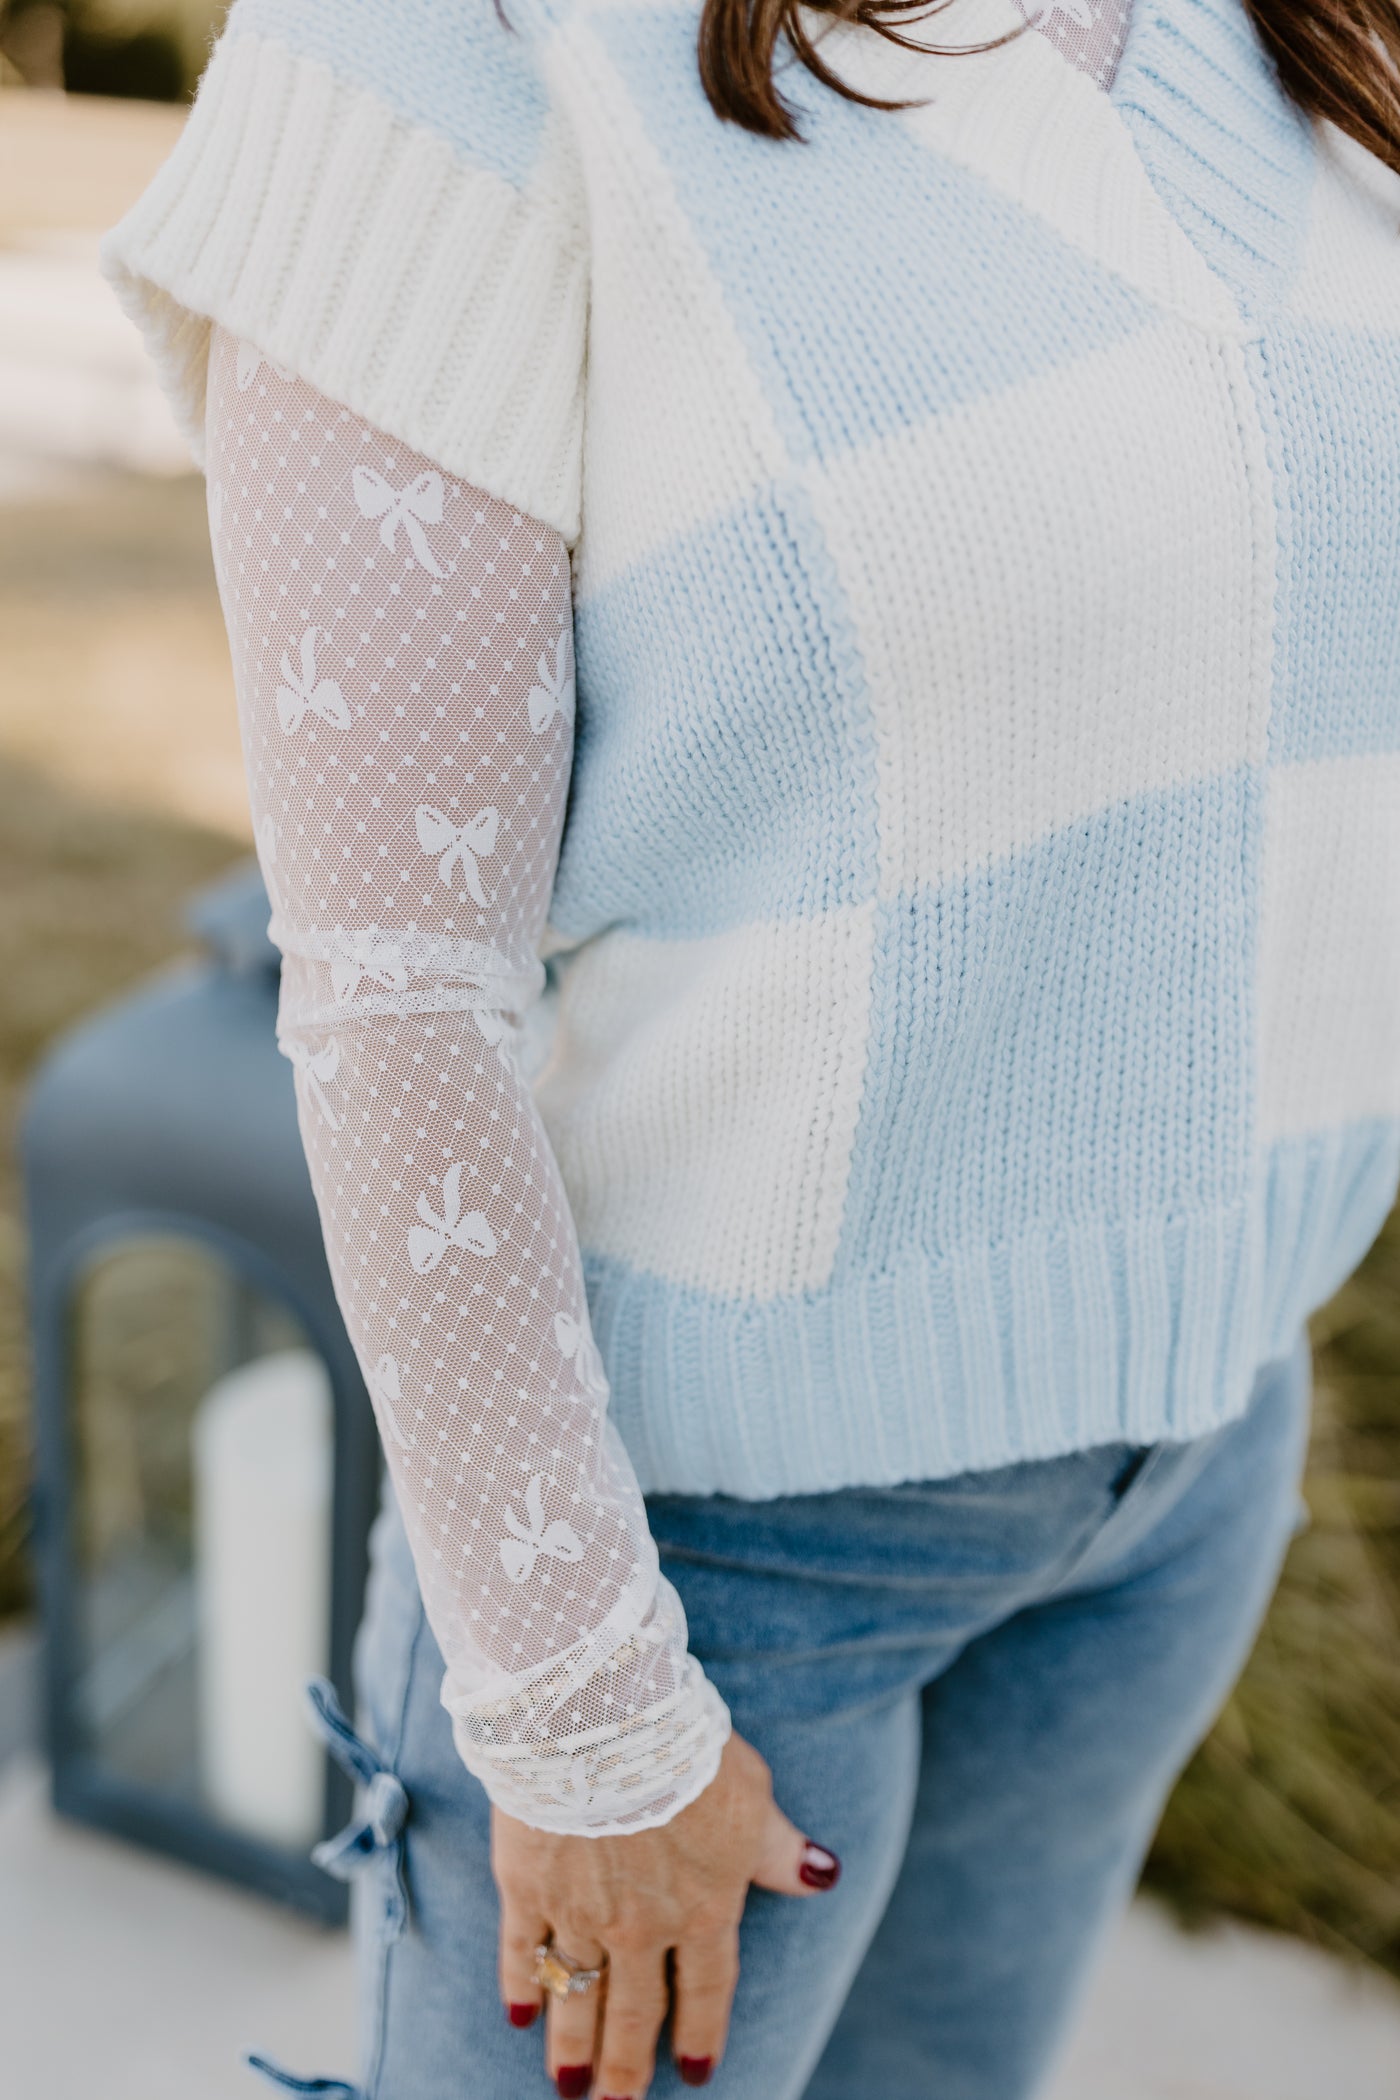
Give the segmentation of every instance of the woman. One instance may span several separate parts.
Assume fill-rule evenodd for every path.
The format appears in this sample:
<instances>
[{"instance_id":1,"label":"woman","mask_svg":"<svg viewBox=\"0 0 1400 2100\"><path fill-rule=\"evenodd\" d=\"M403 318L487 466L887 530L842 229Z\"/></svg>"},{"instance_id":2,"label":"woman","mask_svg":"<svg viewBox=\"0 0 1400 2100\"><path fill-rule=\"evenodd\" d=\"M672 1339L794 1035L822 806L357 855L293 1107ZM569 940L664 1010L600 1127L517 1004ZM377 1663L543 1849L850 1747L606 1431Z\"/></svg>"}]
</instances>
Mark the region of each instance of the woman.
<instances>
[{"instance_id":1,"label":"woman","mask_svg":"<svg viewBox=\"0 0 1400 2100\"><path fill-rule=\"evenodd\" d=\"M340 1301L374 1398L391 1480L359 1652L360 1732L320 1697L327 1731L367 1787L363 1819L323 1856L359 1879L364 2094L406 2100L671 2093L718 2075L734 2100L1015 2100L1038 2089L1101 1932L1128 1894L1166 1791L1242 1665L1296 1519L1309 1371L1305 1323L1375 1236L1400 1176L1400 100L1400 22L1382 0L1063 0L1028 23L1012 0L973 0L854 21L777 0L511 0L506 24L481 0L237 0L179 148L105 249L205 460L260 851L285 961L280 1022Z\"/></svg>"}]
</instances>

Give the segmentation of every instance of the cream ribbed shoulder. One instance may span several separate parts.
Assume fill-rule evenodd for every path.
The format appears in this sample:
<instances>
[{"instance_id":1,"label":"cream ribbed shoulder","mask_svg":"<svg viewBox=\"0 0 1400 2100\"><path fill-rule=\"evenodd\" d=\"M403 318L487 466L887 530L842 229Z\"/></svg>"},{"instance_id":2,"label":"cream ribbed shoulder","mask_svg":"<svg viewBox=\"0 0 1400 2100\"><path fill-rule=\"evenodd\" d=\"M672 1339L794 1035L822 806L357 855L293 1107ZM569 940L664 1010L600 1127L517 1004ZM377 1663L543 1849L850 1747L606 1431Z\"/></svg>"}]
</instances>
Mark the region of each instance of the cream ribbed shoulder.
<instances>
[{"instance_id":1,"label":"cream ribbed shoulder","mask_svg":"<svg viewBox=\"0 0 1400 2100\"><path fill-rule=\"evenodd\" d=\"M588 264L567 131L555 115L530 34L503 32L486 0L476 0L482 33L465 37L445 11L423 7L421 23L396 22L412 71L381 49L385 15L319 0L238 0L202 81L185 133L149 188L104 240L103 267L151 346L197 460L201 458L210 324L222 324L379 427L477 486L554 526L571 545L578 533Z\"/></svg>"}]
</instances>

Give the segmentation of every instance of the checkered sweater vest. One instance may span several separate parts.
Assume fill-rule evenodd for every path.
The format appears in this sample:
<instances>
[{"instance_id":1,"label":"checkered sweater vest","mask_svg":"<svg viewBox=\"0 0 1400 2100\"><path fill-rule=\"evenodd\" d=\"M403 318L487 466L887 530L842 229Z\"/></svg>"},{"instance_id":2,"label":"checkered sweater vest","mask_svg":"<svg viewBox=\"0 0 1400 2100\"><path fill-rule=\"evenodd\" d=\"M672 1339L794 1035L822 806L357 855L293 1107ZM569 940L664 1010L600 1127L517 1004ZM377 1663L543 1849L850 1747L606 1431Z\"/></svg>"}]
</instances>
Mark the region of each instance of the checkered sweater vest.
<instances>
[{"instance_id":1,"label":"checkered sweater vest","mask_svg":"<svg viewBox=\"0 0 1400 2100\"><path fill-rule=\"evenodd\" d=\"M855 84L914 106L882 114L785 72L806 141L778 144L718 121L698 84L694 0L507 0L508 28L486 0L237 0L179 150L107 243L107 266L148 331L196 439L211 317L457 475L560 528L573 554L579 715L571 797L547 940L549 1052L534 1086L572 1203L616 1419L646 1486L758 1496L953 1473L1110 1441L1194 1437L1225 1421L1375 1237L1400 1175L1400 178L1283 96L1240 0L1140 0L1108 94L1037 33L976 57L911 54L813 14L827 60ZM956 0L929 34L971 43L1020 24L1016 0Z\"/></svg>"}]
</instances>

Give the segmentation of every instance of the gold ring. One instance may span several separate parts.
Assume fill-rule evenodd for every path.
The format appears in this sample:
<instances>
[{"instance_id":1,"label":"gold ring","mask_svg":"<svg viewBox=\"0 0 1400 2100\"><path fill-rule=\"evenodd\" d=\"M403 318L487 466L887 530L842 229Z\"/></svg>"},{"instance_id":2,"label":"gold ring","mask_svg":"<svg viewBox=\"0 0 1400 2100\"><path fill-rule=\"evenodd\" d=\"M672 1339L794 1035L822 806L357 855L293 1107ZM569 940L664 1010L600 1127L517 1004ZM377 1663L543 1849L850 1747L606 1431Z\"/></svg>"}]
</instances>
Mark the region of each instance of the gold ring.
<instances>
[{"instance_id":1,"label":"gold ring","mask_svg":"<svg viewBox=\"0 0 1400 2100\"><path fill-rule=\"evenodd\" d=\"M535 1949L534 1979L560 2001L565 2001L571 1996L584 1995L598 1984L606 1971L607 1957L595 1968L577 1962L562 1952L552 1938Z\"/></svg>"}]
</instances>

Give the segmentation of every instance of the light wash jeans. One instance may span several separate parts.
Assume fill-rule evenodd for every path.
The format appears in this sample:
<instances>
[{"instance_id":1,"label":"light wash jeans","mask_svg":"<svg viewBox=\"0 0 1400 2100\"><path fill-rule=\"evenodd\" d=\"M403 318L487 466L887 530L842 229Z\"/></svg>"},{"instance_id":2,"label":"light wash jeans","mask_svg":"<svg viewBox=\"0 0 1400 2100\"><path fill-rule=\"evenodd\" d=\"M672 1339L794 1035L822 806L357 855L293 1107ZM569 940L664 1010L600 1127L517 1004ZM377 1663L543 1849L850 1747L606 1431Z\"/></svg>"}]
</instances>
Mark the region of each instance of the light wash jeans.
<instances>
[{"instance_id":1,"label":"light wash jeans","mask_svg":"<svg viewBox=\"0 0 1400 2100\"><path fill-rule=\"evenodd\" d=\"M1128 1898L1170 1783L1215 1716L1250 1648L1298 1517L1311 1372L1305 1336L1291 1355L1261 1371L1245 1415L1193 1444L1108 1447L933 1483L750 1503L724 1498L655 1497L649 1506L665 1569L684 1601L694 1646L745 1734L767 1758L785 1812L844 1863L835 1891L800 1901L750 1892L729 2049L711 2088L725 2100L1019 2100L1040 2090L1105 1928ZM364 2023L361 2086L280 2076L292 2090L388 2100L547 2100L540 2030L511 2030L499 2004L486 1797L458 1762L438 1695L443 1666L425 1623L401 1526L390 1511L376 1526L370 1599L358 1651L361 1734L328 1723L367 1788L331 1865L354 1870ZM663 2040L653 2095L672 2100L684 2092Z\"/></svg>"}]
</instances>

